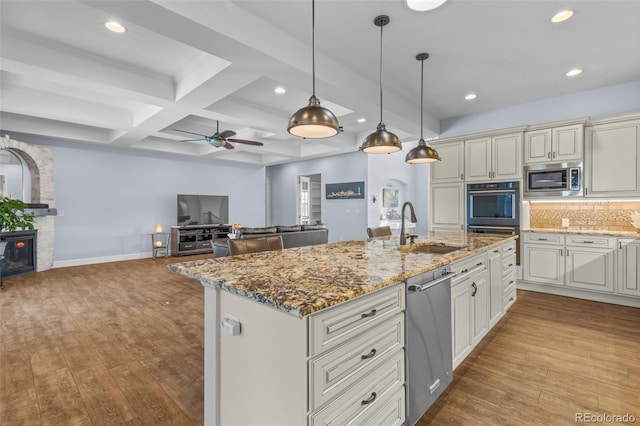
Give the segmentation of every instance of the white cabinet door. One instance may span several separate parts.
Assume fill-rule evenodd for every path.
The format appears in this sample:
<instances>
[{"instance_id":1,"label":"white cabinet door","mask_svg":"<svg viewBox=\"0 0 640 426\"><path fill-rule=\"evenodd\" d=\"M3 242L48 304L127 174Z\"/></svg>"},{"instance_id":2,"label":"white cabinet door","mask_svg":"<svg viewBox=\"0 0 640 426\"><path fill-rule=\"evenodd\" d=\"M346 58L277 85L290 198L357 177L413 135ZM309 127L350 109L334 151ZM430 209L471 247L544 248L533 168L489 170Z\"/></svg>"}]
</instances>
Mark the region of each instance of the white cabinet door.
<instances>
[{"instance_id":1,"label":"white cabinet door","mask_svg":"<svg viewBox=\"0 0 640 426\"><path fill-rule=\"evenodd\" d=\"M566 259L566 266L567 276L566 285L570 287L607 292L613 292L614 282L614 255L615 251L612 249L594 249L584 248L568 247L565 249Z\"/></svg>"},{"instance_id":2,"label":"white cabinet door","mask_svg":"<svg viewBox=\"0 0 640 426\"><path fill-rule=\"evenodd\" d=\"M551 161L551 153L552 129L543 129L534 131L526 132L524 137L524 164L532 164L543 163Z\"/></svg>"},{"instance_id":3,"label":"white cabinet door","mask_svg":"<svg viewBox=\"0 0 640 426\"><path fill-rule=\"evenodd\" d=\"M481 273L474 276L471 285L472 292L471 292L473 307L473 333L472 346L474 346L488 333L489 325L489 290L486 272Z\"/></svg>"},{"instance_id":4,"label":"white cabinet door","mask_svg":"<svg viewBox=\"0 0 640 426\"><path fill-rule=\"evenodd\" d=\"M473 320L472 311L472 289L470 281L467 279L457 285L452 286L452 308L453 368L457 367L471 351L472 347L472 324Z\"/></svg>"},{"instance_id":5,"label":"white cabinet door","mask_svg":"<svg viewBox=\"0 0 640 426\"><path fill-rule=\"evenodd\" d=\"M564 285L564 274L565 270L564 251L563 247L532 244L523 243L524 280L534 282L545 284Z\"/></svg>"},{"instance_id":6,"label":"white cabinet door","mask_svg":"<svg viewBox=\"0 0 640 426\"><path fill-rule=\"evenodd\" d=\"M624 122L603 124L587 127L586 133L585 172L587 178L585 188L585 196L590 197L615 196L636 196L640 194L640 120L632 120Z\"/></svg>"},{"instance_id":7,"label":"white cabinet door","mask_svg":"<svg viewBox=\"0 0 640 426\"><path fill-rule=\"evenodd\" d=\"M493 327L502 316L503 310L503 291L504 287L503 270L504 270L502 261L501 248L496 248L488 252L489 287L489 326Z\"/></svg>"},{"instance_id":8,"label":"white cabinet door","mask_svg":"<svg viewBox=\"0 0 640 426\"><path fill-rule=\"evenodd\" d=\"M522 178L522 133L516 133L514 134L501 135L492 137L492 171L491 178L502 180L513 180Z\"/></svg>"},{"instance_id":9,"label":"white cabinet door","mask_svg":"<svg viewBox=\"0 0 640 426\"><path fill-rule=\"evenodd\" d=\"M511 180L522 178L522 133L515 133L482 138L465 140L465 181Z\"/></svg>"},{"instance_id":10,"label":"white cabinet door","mask_svg":"<svg viewBox=\"0 0 640 426\"><path fill-rule=\"evenodd\" d=\"M474 139L465 141L465 177L466 181L485 181L491 179L492 169L491 160L492 162L491 137L486 137L484 138Z\"/></svg>"},{"instance_id":11,"label":"white cabinet door","mask_svg":"<svg viewBox=\"0 0 640 426\"><path fill-rule=\"evenodd\" d=\"M431 164L431 180L432 184L459 182L464 181L464 141L457 141L448 143L436 144L432 144L442 159Z\"/></svg>"},{"instance_id":12,"label":"white cabinet door","mask_svg":"<svg viewBox=\"0 0 640 426\"><path fill-rule=\"evenodd\" d=\"M463 231L465 220L465 189L463 183L454 183L450 184L440 184L431 186L431 230Z\"/></svg>"},{"instance_id":13,"label":"white cabinet door","mask_svg":"<svg viewBox=\"0 0 640 426\"><path fill-rule=\"evenodd\" d=\"M584 132L584 128L582 124L574 125L553 128L551 159L555 162L573 161L582 160L583 154Z\"/></svg>"},{"instance_id":14,"label":"white cabinet door","mask_svg":"<svg viewBox=\"0 0 640 426\"><path fill-rule=\"evenodd\" d=\"M583 156L584 132L584 128L583 124L577 124L567 126L557 127L526 132L524 142L524 163L529 164L548 163L570 161L581 161Z\"/></svg>"},{"instance_id":15,"label":"white cabinet door","mask_svg":"<svg viewBox=\"0 0 640 426\"><path fill-rule=\"evenodd\" d=\"M640 239L618 239L618 246L617 287L617 294L635 296L640 296Z\"/></svg>"}]
</instances>

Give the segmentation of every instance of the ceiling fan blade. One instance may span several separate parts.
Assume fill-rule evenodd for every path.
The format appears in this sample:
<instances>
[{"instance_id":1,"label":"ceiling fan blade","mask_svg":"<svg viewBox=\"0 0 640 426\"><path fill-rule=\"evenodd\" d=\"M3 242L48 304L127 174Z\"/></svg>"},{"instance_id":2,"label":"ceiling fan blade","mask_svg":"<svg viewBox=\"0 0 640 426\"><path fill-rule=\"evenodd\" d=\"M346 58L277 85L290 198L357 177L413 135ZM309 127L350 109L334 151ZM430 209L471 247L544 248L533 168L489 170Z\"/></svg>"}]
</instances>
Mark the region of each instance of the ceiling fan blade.
<instances>
[{"instance_id":1,"label":"ceiling fan blade","mask_svg":"<svg viewBox=\"0 0 640 426\"><path fill-rule=\"evenodd\" d=\"M177 129L171 129L171 130L180 132L190 134L201 136L205 138L209 137L207 135L203 135L198 133L191 132Z\"/></svg>"},{"instance_id":2,"label":"ceiling fan blade","mask_svg":"<svg viewBox=\"0 0 640 426\"><path fill-rule=\"evenodd\" d=\"M208 141L208 139L206 138L200 138L196 139L192 139L184 140L180 140L180 142L184 142L201 141Z\"/></svg>"},{"instance_id":3,"label":"ceiling fan blade","mask_svg":"<svg viewBox=\"0 0 640 426\"><path fill-rule=\"evenodd\" d=\"M226 142L224 146L227 149L234 149L234 146L228 142Z\"/></svg>"},{"instance_id":4,"label":"ceiling fan blade","mask_svg":"<svg viewBox=\"0 0 640 426\"><path fill-rule=\"evenodd\" d=\"M237 139L228 139L228 141L236 143L240 143L257 146L263 146L264 144L262 142L252 141Z\"/></svg>"},{"instance_id":5,"label":"ceiling fan blade","mask_svg":"<svg viewBox=\"0 0 640 426\"><path fill-rule=\"evenodd\" d=\"M230 130L226 130L219 134L219 135L222 139L226 139L235 135L236 135L236 132Z\"/></svg>"}]
</instances>

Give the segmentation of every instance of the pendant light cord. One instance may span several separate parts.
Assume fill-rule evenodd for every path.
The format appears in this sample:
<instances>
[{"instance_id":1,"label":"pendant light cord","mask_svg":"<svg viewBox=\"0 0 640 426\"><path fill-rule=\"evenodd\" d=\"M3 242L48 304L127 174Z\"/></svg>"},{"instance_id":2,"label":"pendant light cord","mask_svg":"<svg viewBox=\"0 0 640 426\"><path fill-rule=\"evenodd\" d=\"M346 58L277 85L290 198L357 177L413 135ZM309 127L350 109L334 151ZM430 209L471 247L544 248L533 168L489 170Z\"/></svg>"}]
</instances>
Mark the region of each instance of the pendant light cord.
<instances>
[{"instance_id":1,"label":"pendant light cord","mask_svg":"<svg viewBox=\"0 0 640 426\"><path fill-rule=\"evenodd\" d=\"M380 45L380 68L379 72L380 76L380 122L381 124L383 121L383 87L382 89L383 83L383 29L384 25L379 26L381 30Z\"/></svg>"},{"instance_id":2,"label":"pendant light cord","mask_svg":"<svg viewBox=\"0 0 640 426\"><path fill-rule=\"evenodd\" d=\"M313 80L312 87L313 96L315 97L315 91L316 93L315 86L315 31L315 0L312 0L312 76Z\"/></svg>"},{"instance_id":3,"label":"pendant light cord","mask_svg":"<svg viewBox=\"0 0 640 426\"><path fill-rule=\"evenodd\" d=\"M423 120L423 107L424 97L423 93L424 89L424 59L422 59L421 62L421 105L420 109L421 115L421 126L420 131L421 131L420 135L421 135L420 139L423 140L423 127L424 129Z\"/></svg>"}]
</instances>

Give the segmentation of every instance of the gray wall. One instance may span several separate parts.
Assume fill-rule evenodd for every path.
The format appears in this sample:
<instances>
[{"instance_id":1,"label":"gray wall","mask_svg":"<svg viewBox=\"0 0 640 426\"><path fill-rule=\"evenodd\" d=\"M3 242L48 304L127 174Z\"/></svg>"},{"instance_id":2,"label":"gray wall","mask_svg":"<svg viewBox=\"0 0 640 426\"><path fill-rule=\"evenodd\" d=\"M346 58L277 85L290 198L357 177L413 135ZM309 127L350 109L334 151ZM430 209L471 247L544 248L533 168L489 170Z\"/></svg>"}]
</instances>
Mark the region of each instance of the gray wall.
<instances>
[{"instance_id":1,"label":"gray wall","mask_svg":"<svg viewBox=\"0 0 640 426\"><path fill-rule=\"evenodd\" d=\"M326 183L365 181L365 195L369 191L366 184L367 176L367 155L360 152L346 154L280 165L270 166L267 173L270 184L271 204L270 219L271 225L284 225L296 223L296 184L298 175L322 174L322 199L323 209L322 214L323 222L329 229L329 241L339 241L366 238L367 218L367 199L361 199L329 200L325 199Z\"/></svg>"},{"instance_id":2,"label":"gray wall","mask_svg":"<svg viewBox=\"0 0 640 426\"><path fill-rule=\"evenodd\" d=\"M227 164L166 154L160 154L98 146L90 146L32 136L15 135L14 138L25 142L51 146L54 153L55 206L59 211L59 216L55 218L54 266L65 266L77 264L122 260L148 256L151 251L151 240L147 233L155 232L156 224L160 222L167 233L177 221L177 193L216 195L228 195L230 222L263 224L265 215L265 168L261 166Z\"/></svg>"},{"instance_id":3,"label":"gray wall","mask_svg":"<svg viewBox=\"0 0 640 426\"><path fill-rule=\"evenodd\" d=\"M521 104L477 114L456 117L440 121L441 137L447 137L524 125L532 125L549 122L584 117L601 118L609 116L640 112L640 80L627 83L610 86L569 95L552 98Z\"/></svg>"}]
</instances>

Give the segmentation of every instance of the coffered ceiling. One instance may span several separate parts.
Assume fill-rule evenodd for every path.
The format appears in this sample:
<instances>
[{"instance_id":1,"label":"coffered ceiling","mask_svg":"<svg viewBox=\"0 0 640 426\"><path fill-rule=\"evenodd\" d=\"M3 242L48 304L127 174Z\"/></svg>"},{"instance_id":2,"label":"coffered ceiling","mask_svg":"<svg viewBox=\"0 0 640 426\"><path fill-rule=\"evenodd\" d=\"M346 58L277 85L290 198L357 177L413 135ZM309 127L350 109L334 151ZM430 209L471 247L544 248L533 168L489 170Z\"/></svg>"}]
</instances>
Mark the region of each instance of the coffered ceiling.
<instances>
[{"instance_id":1,"label":"coffered ceiling","mask_svg":"<svg viewBox=\"0 0 640 426\"><path fill-rule=\"evenodd\" d=\"M640 0L571 1L545 0L451 0L432 12L412 12L398 0L316 0L316 93L322 104L337 114L344 132L334 138L304 141L286 133L289 115L306 104L311 93L311 0L203 1L34 1L0 0L0 128L4 134L30 134L98 144L237 162L266 165L355 151L379 121L379 55L380 29L372 23L376 15L389 14L391 21L384 29L384 123L405 142L405 151L413 147L420 134L420 63L414 57L422 51L431 54L425 65L425 138L438 135L439 120L640 79ZM221 129L235 130L236 138L262 141L262 147L237 144L233 150L211 146L206 142L180 142L191 137L172 128L212 136L218 119ZM565 7L575 10L573 19L553 25L549 17ZM104 28L106 21L118 21L128 30L119 35ZM585 70L579 77L567 78L563 73L576 66ZM465 101L464 96L471 91L479 96L473 102ZM286 94L273 93L277 86L286 88Z\"/></svg>"}]
</instances>

